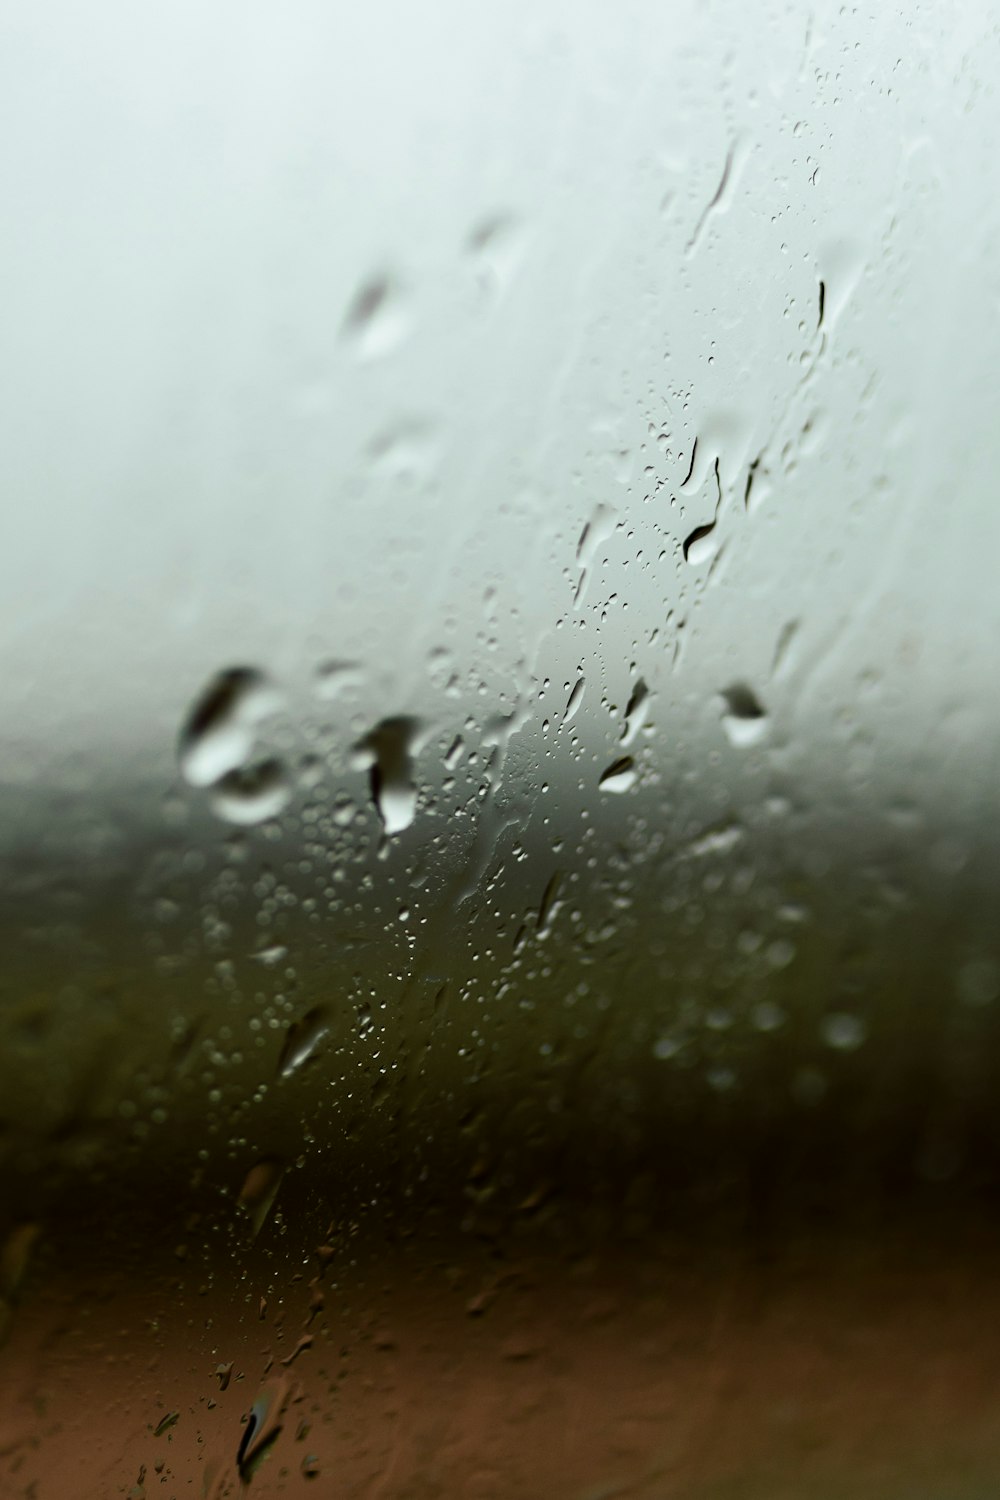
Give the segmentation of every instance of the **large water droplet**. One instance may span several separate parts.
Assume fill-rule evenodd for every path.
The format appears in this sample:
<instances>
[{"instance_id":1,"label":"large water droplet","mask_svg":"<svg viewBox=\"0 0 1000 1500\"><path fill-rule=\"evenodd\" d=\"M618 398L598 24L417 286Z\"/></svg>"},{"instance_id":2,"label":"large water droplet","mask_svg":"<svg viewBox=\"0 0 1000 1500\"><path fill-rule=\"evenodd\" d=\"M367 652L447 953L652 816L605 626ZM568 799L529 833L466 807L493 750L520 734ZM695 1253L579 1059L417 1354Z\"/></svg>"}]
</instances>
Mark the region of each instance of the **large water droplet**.
<instances>
[{"instance_id":1,"label":"large water droplet","mask_svg":"<svg viewBox=\"0 0 1000 1500\"><path fill-rule=\"evenodd\" d=\"M723 727L731 744L743 748L759 743L768 731L769 723L766 711L752 690L744 684L734 684L722 692L722 697L724 704Z\"/></svg>"},{"instance_id":2,"label":"large water droplet","mask_svg":"<svg viewBox=\"0 0 1000 1500\"><path fill-rule=\"evenodd\" d=\"M284 1169L281 1164L273 1160L262 1160L253 1166L247 1174L238 1198L238 1203L250 1216L252 1238L256 1238L274 1202L284 1174Z\"/></svg>"},{"instance_id":3,"label":"large water droplet","mask_svg":"<svg viewBox=\"0 0 1000 1500\"><path fill-rule=\"evenodd\" d=\"M453 771L460 761L465 748L464 741L461 735L456 735L444 757L444 764L449 771Z\"/></svg>"},{"instance_id":4,"label":"large water droplet","mask_svg":"<svg viewBox=\"0 0 1000 1500\"><path fill-rule=\"evenodd\" d=\"M291 779L284 764L275 757L230 772L221 778L213 788L211 794L211 806L218 816L238 825L252 825L273 817L282 811L290 799L292 790Z\"/></svg>"},{"instance_id":5,"label":"large water droplet","mask_svg":"<svg viewBox=\"0 0 1000 1500\"><path fill-rule=\"evenodd\" d=\"M327 701L333 701L350 688L357 686L361 679L361 670L357 663L338 659L330 659L318 665L315 675L315 691L317 696Z\"/></svg>"},{"instance_id":6,"label":"large water droplet","mask_svg":"<svg viewBox=\"0 0 1000 1500\"><path fill-rule=\"evenodd\" d=\"M352 342L361 359L374 359L388 354L402 341L408 331L409 323L405 299L401 287L388 276L382 275L373 278L359 289L344 319L343 335Z\"/></svg>"},{"instance_id":7,"label":"large water droplet","mask_svg":"<svg viewBox=\"0 0 1000 1500\"><path fill-rule=\"evenodd\" d=\"M683 544L683 555L686 562L696 566L712 558L717 550L718 544L716 533L716 525L714 521L697 527L688 535Z\"/></svg>"},{"instance_id":8,"label":"large water droplet","mask_svg":"<svg viewBox=\"0 0 1000 1500\"><path fill-rule=\"evenodd\" d=\"M693 857L698 858L714 855L727 855L745 838L745 831L740 824L730 823L709 830L695 838L688 846L687 853Z\"/></svg>"},{"instance_id":9,"label":"large water droplet","mask_svg":"<svg viewBox=\"0 0 1000 1500\"><path fill-rule=\"evenodd\" d=\"M601 502L595 508L589 520L583 528L577 547L577 561L581 567L586 568L593 558L599 546L612 535L616 526L616 513L612 507Z\"/></svg>"},{"instance_id":10,"label":"large water droplet","mask_svg":"<svg viewBox=\"0 0 1000 1500\"><path fill-rule=\"evenodd\" d=\"M373 476L395 482L415 484L425 481L433 472L438 456L435 428L431 422L420 419L411 419L397 423L380 434L369 447L370 469Z\"/></svg>"},{"instance_id":11,"label":"large water droplet","mask_svg":"<svg viewBox=\"0 0 1000 1500\"><path fill-rule=\"evenodd\" d=\"M864 257L860 241L853 241L846 238L832 238L820 243L817 256L821 272L822 302L822 312L819 321L823 329L830 329L835 325L854 292L864 266Z\"/></svg>"},{"instance_id":12,"label":"large water droplet","mask_svg":"<svg viewBox=\"0 0 1000 1500\"><path fill-rule=\"evenodd\" d=\"M526 241L523 229L512 216L500 213L483 220L472 232L468 241L468 248L475 267L480 286L487 295L498 296L505 292L523 259Z\"/></svg>"},{"instance_id":13,"label":"large water droplet","mask_svg":"<svg viewBox=\"0 0 1000 1500\"><path fill-rule=\"evenodd\" d=\"M636 783L637 773L633 757L625 756L614 761L602 774L599 780L599 786L602 791L619 794L627 791Z\"/></svg>"},{"instance_id":14,"label":"large water droplet","mask_svg":"<svg viewBox=\"0 0 1000 1500\"><path fill-rule=\"evenodd\" d=\"M786 674L794 656L794 649L797 645L800 632L800 622L796 619L785 624L780 633L775 648L771 671L772 677L779 678Z\"/></svg>"},{"instance_id":15,"label":"large water droplet","mask_svg":"<svg viewBox=\"0 0 1000 1500\"><path fill-rule=\"evenodd\" d=\"M260 672L252 668L240 667L221 672L209 683L196 702L181 732L178 750L181 772L190 785L198 787L210 786L241 765L252 750L255 726L279 707L280 695L274 685Z\"/></svg>"},{"instance_id":16,"label":"large water droplet","mask_svg":"<svg viewBox=\"0 0 1000 1500\"><path fill-rule=\"evenodd\" d=\"M269 1451L281 1432L285 1409L290 1399L291 1389L288 1377L282 1376L267 1382L260 1388L247 1417L237 1450L236 1463L240 1478L244 1485L248 1484L265 1454Z\"/></svg>"},{"instance_id":17,"label":"large water droplet","mask_svg":"<svg viewBox=\"0 0 1000 1500\"><path fill-rule=\"evenodd\" d=\"M289 954L286 946L282 944L272 944L254 952L251 956L255 961L267 967L275 967L285 960Z\"/></svg>"},{"instance_id":18,"label":"large water droplet","mask_svg":"<svg viewBox=\"0 0 1000 1500\"><path fill-rule=\"evenodd\" d=\"M282 1077L289 1077L305 1064L313 1055L330 1029L331 1012L329 1007L320 1005L311 1009L296 1023L289 1028L278 1066L278 1074Z\"/></svg>"},{"instance_id":19,"label":"large water droplet","mask_svg":"<svg viewBox=\"0 0 1000 1500\"><path fill-rule=\"evenodd\" d=\"M685 251L689 255L697 248L712 217L726 212L749 152L745 138L737 137L729 146L716 190L699 217Z\"/></svg>"},{"instance_id":20,"label":"large water droplet","mask_svg":"<svg viewBox=\"0 0 1000 1500\"><path fill-rule=\"evenodd\" d=\"M624 729L621 742L624 748L630 746L636 739L647 720L650 696L646 683L640 678L636 682L626 708Z\"/></svg>"},{"instance_id":21,"label":"large water droplet","mask_svg":"<svg viewBox=\"0 0 1000 1500\"><path fill-rule=\"evenodd\" d=\"M542 938L546 933L553 919L557 913L562 903L558 897L562 882L562 873L557 870L551 877L546 886L539 905L537 921L537 935Z\"/></svg>"},{"instance_id":22,"label":"large water droplet","mask_svg":"<svg viewBox=\"0 0 1000 1500\"><path fill-rule=\"evenodd\" d=\"M413 758L420 729L420 721L410 716L396 716L381 721L355 748L361 764L369 766L372 797L386 833L391 836L404 830L413 822L417 803L417 790L413 775Z\"/></svg>"},{"instance_id":23,"label":"large water droplet","mask_svg":"<svg viewBox=\"0 0 1000 1500\"><path fill-rule=\"evenodd\" d=\"M31 1221L14 1226L0 1246L0 1348L5 1341L13 1315L13 1309L37 1241L41 1233L41 1226Z\"/></svg>"},{"instance_id":24,"label":"large water droplet","mask_svg":"<svg viewBox=\"0 0 1000 1500\"><path fill-rule=\"evenodd\" d=\"M577 679L571 690L563 716L563 724L570 723L582 704L585 688L585 680L582 676Z\"/></svg>"}]
</instances>

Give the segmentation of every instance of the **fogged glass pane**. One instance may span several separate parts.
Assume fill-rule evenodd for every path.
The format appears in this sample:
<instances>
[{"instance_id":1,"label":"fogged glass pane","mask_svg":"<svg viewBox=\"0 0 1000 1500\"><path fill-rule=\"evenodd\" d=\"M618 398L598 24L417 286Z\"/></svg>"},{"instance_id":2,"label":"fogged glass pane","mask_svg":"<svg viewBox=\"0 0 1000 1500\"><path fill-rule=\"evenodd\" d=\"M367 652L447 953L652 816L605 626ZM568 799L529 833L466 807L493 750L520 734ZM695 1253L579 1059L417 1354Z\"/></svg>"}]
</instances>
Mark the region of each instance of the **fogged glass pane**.
<instances>
[{"instance_id":1,"label":"fogged glass pane","mask_svg":"<svg viewBox=\"0 0 1000 1500\"><path fill-rule=\"evenodd\" d=\"M642 1498L991 1496L1000 1468L996 1266L1000 1055L998 565L998 23L989 5L863 10L751 4L325 6L17 4L0 18L3 544L0 548L0 912L0 1494L26 1500L78 1495Z\"/></svg>"}]
</instances>

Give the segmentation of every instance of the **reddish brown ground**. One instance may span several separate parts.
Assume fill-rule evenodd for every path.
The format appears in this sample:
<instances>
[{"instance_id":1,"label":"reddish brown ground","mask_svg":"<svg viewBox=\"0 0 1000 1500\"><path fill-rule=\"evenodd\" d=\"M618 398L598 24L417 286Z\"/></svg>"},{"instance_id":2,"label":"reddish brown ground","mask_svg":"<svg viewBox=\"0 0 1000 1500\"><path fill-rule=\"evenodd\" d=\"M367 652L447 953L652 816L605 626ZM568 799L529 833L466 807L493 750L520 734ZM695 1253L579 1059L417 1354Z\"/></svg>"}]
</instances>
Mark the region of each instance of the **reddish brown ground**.
<instances>
[{"instance_id":1,"label":"reddish brown ground","mask_svg":"<svg viewBox=\"0 0 1000 1500\"><path fill-rule=\"evenodd\" d=\"M933 1245L916 1232L786 1241L763 1253L650 1239L639 1247L576 1256L531 1242L502 1254L476 1241L431 1246L416 1240L376 1251L333 1239L328 1261L287 1237L208 1258L163 1247L126 1275L93 1255L38 1257L22 1286L0 1365L0 1494L7 1500L64 1500L68 1497L218 1497L242 1493L235 1462L244 1417L263 1388L274 1396L270 1420L281 1429L244 1491L248 1497L308 1496L572 1500L701 1500L801 1500L802 1496L948 1499L995 1495L1000 1477L1000 1245L994 1235L954 1236L942 1225ZM214 1372L232 1363L227 1390ZM312 1339L289 1361L304 1332Z\"/></svg>"}]
</instances>

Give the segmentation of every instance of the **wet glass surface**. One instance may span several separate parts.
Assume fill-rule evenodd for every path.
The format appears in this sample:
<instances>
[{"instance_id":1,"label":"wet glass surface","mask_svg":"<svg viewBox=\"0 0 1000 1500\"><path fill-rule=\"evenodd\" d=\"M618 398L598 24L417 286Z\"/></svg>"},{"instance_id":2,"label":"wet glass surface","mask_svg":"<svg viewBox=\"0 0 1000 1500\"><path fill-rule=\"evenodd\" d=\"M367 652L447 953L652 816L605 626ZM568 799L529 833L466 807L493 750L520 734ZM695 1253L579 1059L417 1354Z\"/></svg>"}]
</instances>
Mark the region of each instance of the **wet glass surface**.
<instances>
[{"instance_id":1,"label":"wet glass surface","mask_svg":"<svg viewBox=\"0 0 1000 1500\"><path fill-rule=\"evenodd\" d=\"M998 459L1000 26L986 5L900 13L690 5L323 8L17 6L0 20L3 531L0 558L0 1494L29 1500L77 1496L664 1497L989 1496L1000 1473L1000 1350L995 1333L1000 1072Z\"/></svg>"}]
</instances>

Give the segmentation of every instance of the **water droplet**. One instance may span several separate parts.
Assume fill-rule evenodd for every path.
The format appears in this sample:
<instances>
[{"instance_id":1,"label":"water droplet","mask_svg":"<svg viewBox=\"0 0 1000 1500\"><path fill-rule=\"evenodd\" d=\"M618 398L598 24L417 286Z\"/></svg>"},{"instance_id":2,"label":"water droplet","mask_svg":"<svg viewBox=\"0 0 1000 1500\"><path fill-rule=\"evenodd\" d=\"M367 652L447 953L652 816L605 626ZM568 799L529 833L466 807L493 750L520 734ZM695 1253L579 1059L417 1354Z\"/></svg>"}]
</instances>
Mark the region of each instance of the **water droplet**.
<instances>
[{"instance_id":1,"label":"water droplet","mask_svg":"<svg viewBox=\"0 0 1000 1500\"><path fill-rule=\"evenodd\" d=\"M563 716L563 724L570 723L582 704L585 688L585 680L582 676L577 679L570 693Z\"/></svg>"},{"instance_id":2,"label":"water droplet","mask_svg":"<svg viewBox=\"0 0 1000 1500\"><path fill-rule=\"evenodd\" d=\"M358 763L369 768L372 797L387 835L394 835L409 827L415 815L417 800L417 791L413 775L413 756L421 726L415 717L397 716L382 720L354 749Z\"/></svg>"},{"instance_id":3,"label":"water droplet","mask_svg":"<svg viewBox=\"0 0 1000 1500\"><path fill-rule=\"evenodd\" d=\"M690 564L696 566L715 557L720 547L720 534L718 530L718 520L723 500L721 468L717 442L711 445L700 438L695 441L691 462L691 468L682 488L691 481L700 449L706 461L710 458L714 447L716 452L710 471L706 468L705 477L710 472L714 473L716 499L712 520L696 527L688 534L682 545L683 558ZM729 430L731 419L723 414L717 413L710 424L713 437L720 436ZM697 490L703 481L701 476L702 462L698 461L699 474L692 487Z\"/></svg>"},{"instance_id":4,"label":"water droplet","mask_svg":"<svg viewBox=\"0 0 1000 1500\"><path fill-rule=\"evenodd\" d=\"M398 346L408 332L409 320L405 297L400 286L390 276L382 275L372 279L360 288L344 319L343 335L352 342L360 358L367 360L382 357Z\"/></svg>"},{"instance_id":5,"label":"water droplet","mask_svg":"<svg viewBox=\"0 0 1000 1500\"><path fill-rule=\"evenodd\" d=\"M796 955L795 945L789 939L777 939L768 945L766 952L767 963L774 969L781 969L787 967L793 962Z\"/></svg>"},{"instance_id":6,"label":"water droplet","mask_svg":"<svg viewBox=\"0 0 1000 1500\"><path fill-rule=\"evenodd\" d=\"M35 1222L25 1222L12 1229L6 1237L0 1250L0 1295L10 1300L15 1297L22 1282L36 1244L41 1234L41 1226Z\"/></svg>"},{"instance_id":7,"label":"water droplet","mask_svg":"<svg viewBox=\"0 0 1000 1500\"><path fill-rule=\"evenodd\" d=\"M526 243L525 231L515 218L507 214L498 213L483 220L469 235L468 248L480 285L486 295L499 296L506 292L523 259Z\"/></svg>"},{"instance_id":8,"label":"water droplet","mask_svg":"<svg viewBox=\"0 0 1000 1500\"><path fill-rule=\"evenodd\" d=\"M292 1349L280 1362L283 1367L288 1368L298 1359L300 1355L312 1348L314 1341L314 1335L308 1332L301 1335Z\"/></svg>"},{"instance_id":9,"label":"water droplet","mask_svg":"<svg viewBox=\"0 0 1000 1500\"><path fill-rule=\"evenodd\" d=\"M753 1013L753 1022L757 1030L765 1033L777 1030L783 1025L786 1018L784 1010L773 1001L763 1001L756 1006Z\"/></svg>"},{"instance_id":10,"label":"water droplet","mask_svg":"<svg viewBox=\"0 0 1000 1500\"><path fill-rule=\"evenodd\" d=\"M444 757L444 763L447 769L451 771L455 769L459 762L464 749L464 742L461 735L455 737Z\"/></svg>"},{"instance_id":11,"label":"water droplet","mask_svg":"<svg viewBox=\"0 0 1000 1500\"><path fill-rule=\"evenodd\" d=\"M613 534L616 524L616 514L612 507L603 503L597 505L582 532L577 547L577 563L585 569L593 558L599 546Z\"/></svg>"},{"instance_id":12,"label":"water droplet","mask_svg":"<svg viewBox=\"0 0 1000 1500\"><path fill-rule=\"evenodd\" d=\"M208 787L241 765L252 750L255 726L280 706L280 695L272 683L259 671L249 668L233 668L220 673L209 683L196 702L181 732L178 751L181 772L189 784L196 787Z\"/></svg>"},{"instance_id":13,"label":"water droplet","mask_svg":"<svg viewBox=\"0 0 1000 1500\"><path fill-rule=\"evenodd\" d=\"M774 491L773 483L769 471L763 466L763 455L760 455L749 467L744 493L744 506L747 513L754 514L772 497Z\"/></svg>"},{"instance_id":14,"label":"water droplet","mask_svg":"<svg viewBox=\"0 0 1000 1500\"><path fill-rule=\"evenodd\" d=\"M636 682L626 708L624 729L621 742L624 747L630 746L635 740L646 722L650 699L649 691L644 680L640 678Z\"/></svg>"},{"instance_id":15,"label":"water droplet","mask_svg":"<svg viewBox=\"0 0 1000 1500\"><path fill-rule=\"evenodd\" d=\"M296 1023L289 1027L278 1065L278 1076L288 1078L303 1066L313 1055L330 1030L331 1020L330 1007L320 1005L311 1009Z\"/></svg>"},{"instance_id":16,"label":"water droplet","mask_svg":"<svg viewBox=\"0 0 1000 1500\"><path fill-rule=\"evenodd\" d=\"M956 977L956 988L960 999L967 1005L976 1007L989 1005L1000 996L1000 966L995 959L987 956L970 960L961 967Z\"/></svg>"},{"instance_id":17,"label":"water droplet","mask_svg":"<svg viewBox=\"0 0 1000 1500\"><path fill-rule=\"evenodd\" d=\"M807 1107L814 1107L820 1103L827 1091L828 1085L825 1076L816 1068L804 1067L796 1071L791 1083L791 1091L796 1102Z\"/></svg>"},{"instance_id":18,"label":"water droplet","mask_svg":"<svg viewBox=\"0 0 1000 1500\"><path fill-rule=\"evenodd\" d=\"M680 1053L684 1045L683 1040L667 1035L658 1038L653 1045L653 1056L659 1060L671 1060Z\"/></svg>"},{"instance_id":19,"label":"water droplet","mask_svg":"<svg viewBox=\"0 0 1000 1500\"><path fill-rule=\"evenodd\" d=\"M823 329L828 330L835 325L858 284L864 263L860 244L842 238L826 240L819 247L817 256L822 272L823 296L820 321Z\"/></svg>"},{"instance_id":20,"label":"water droplet","mask_svg":"<svg viewBox=\"0 0 1000 1500\"><path fill-rule=\"evenodd\" d=\"M284 1168L275 1160L262 1160L250 1169L245 1179L238 1198L239 1206L249 1214L251 1222L251 1238L256 1238L273 1204L284 1174Z\"/></svg>"},{"instance_id":21,"label":"water droplet","mask_svg":"<svg viewBox=\"0 0 1000 1500\"><path fill-rule=\"evenodd\" d=\"M559 892L562 882L562 875L560 871L556 871L549 880L543 893L539 906L536 931L539 937L544 936L562 903L559 899Z\"/></svg>"},{"instance_id":22,"label":"water droplet","mask_svg":"<svg viewBox=\"0 0 1000 1500\"><path fill-rule=\"evenodd\" d=\"M288 955L288 949L284 945L275 944L256 951L252 955L253 959L267 967L274 967L281 963Z\"/></svg>"},{"instance_id":23,"label":"water droplet","mask_svg":"<svg viewBox=\"0 0 1000 1500\"><path fill-rule=\"evenodd\" d=\"M25 1222L14 1227L5 1238L0 1249L0 1347L4 1343L12 1319L14 1306L36 1244L41 1234L41 1226L34 1222Z\"/></svg>"},{"instance_id":24,"label":"water droplet","mask_svg":"<svg viewBox=\"0 0 1000 1500\"><path fill-rule=\"evenodd\" d=\"M796 644L800 628L799 620L791 620L783 628L777 640L771 671L772 677L778 678L784 675L791 662L793 654L792 648Z\"/></svg>"},{"instance_id":25,"label":"water droplet","mask_svg":"<svg viewBox=\"0 0 1000 1500\"><path fill-rule=\"evenodd\" d=\"M270 1449L282 1430L282 1419L291 1394L288 1376L283 1376L266 1383L259 1391L246 1418L245 1425L237 1450L236 1464L240 1477L244 1484L249 1482L266 1452Z\"/></svg>"},{"instance_id":26,"label":"water droplet","mask_svg":"<svg viewBox=\"0 0 1000 1500\"><path fill-rule=\"evenodd\" d=\"M716 191L699 217L685 251L689 256L697 247L712 216L725 213L749 152L746 140L739 136L729 146Z\"/></svg>"},{"instance_id":27,"label":"water droplet","mask_svg":"<svg viewBox=\"0 0 1000 1500\"><path fill-rule=\"evenodd\" d=\"M627 756L615 760L603 773L599 780L599 786L602 791L619 794L627 791L636 783L637 773L633 757Z\"/></svg>"},{"instance_id":28,"label":"water droplet","mask_svg":"<svg viewBox=\"0 0 1000 1500\"><path fill-rule=\"evenodd\" d=\"M427 479L434 469L437 459L437 449L434 426L429 420L413 419L399 422L376 438L369 449L370 464L372 475L399 483L415 484Z\"/></svg>"},{"instance_id":29,"label":"water droplet","mask_svg":"<svg viewBox=\"0 0 1000 1500\"><path fill-rule=\"evenodd\" d=\"M731 744L743 748L759 743L768 731L769 723L766 711L752 690L744 684L734 684L721 693L725 708L723 719L723 727Z\"/></svg>"},{"instance_id":30,"label":"water droplet","mask_svg":"<svg viewBox=\"0 0 1000 1500\"><path fill-rule=\"evenodd\" d=\"M290 799L292 790L291 779L283 763L274 757L230 772L221 778L213 788L210 799L212 808L218 816L238 825L252 825L273 817L282 811Z\"/></svg>"},{"instance_id":31,"label":"water droplet","mask_svg":"<svg viewBox=\"0 0 1000 1500\"><path fill-rule=\"evenodd\" d=\"M835 1012L824 1017L820 1029L823 1041L831 1048L842 1051L852 1051L861 1046L867 1035L866 1027L861 1019L854 1015L846 1012Z\"/></svg>"},{"instance_id":32,"label":"water droplet","mask_svg":"<svg viewBox=\"0 0 1000 1500\"><path fill-rule=\"evenodd\" d=\"M710 830L696 838L687 848L691 857L700 858L715 854L726 855L744 839L745 831L740 824L729 824L722 827Z\"/></svg>"},{"instance_id":33,"label":"water droplet","mask_svg":"<svg viewBox=\"0 0 1000 1500\"><path fill-rule=\"evenodd\" d=\"M316 696L326 701L332 701L340 697L345 691L356 686L361 681L361 671L358 663L336 659L330 659L318 665L315 675L315 690Z\"/></svg>"},{"instance_id":34,"label":"water droplet","mask_svg":"<svg viewBox=\"0 0 1000 1500\"><path fill-rule=\"evenodd\" d=\"M716 521L695 527L683 542L683 555L686 562L696 566L711 559L716 553L718 546L718 539L716 535Z\"/></svg>"},{"instance_id":35,"label":"water droplet","mask_svg":"<svg viewBox=\"0 0 1000 1500\"><path fill-rule=\"evenodd\" d=\"M736 1073L730 1066L719 1065L710 1068L706 1076L709 1085L715 1092L729 1092L736 1084Z\"/></svg>"}]
</instances>

